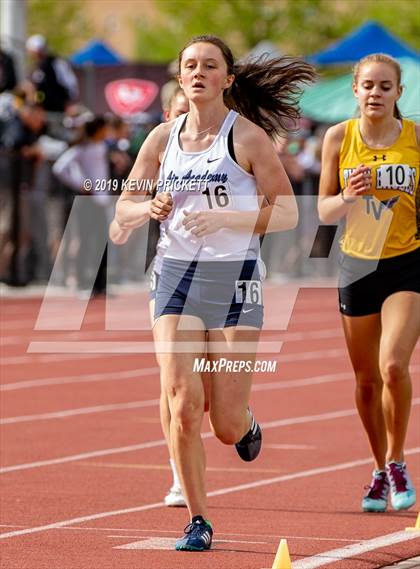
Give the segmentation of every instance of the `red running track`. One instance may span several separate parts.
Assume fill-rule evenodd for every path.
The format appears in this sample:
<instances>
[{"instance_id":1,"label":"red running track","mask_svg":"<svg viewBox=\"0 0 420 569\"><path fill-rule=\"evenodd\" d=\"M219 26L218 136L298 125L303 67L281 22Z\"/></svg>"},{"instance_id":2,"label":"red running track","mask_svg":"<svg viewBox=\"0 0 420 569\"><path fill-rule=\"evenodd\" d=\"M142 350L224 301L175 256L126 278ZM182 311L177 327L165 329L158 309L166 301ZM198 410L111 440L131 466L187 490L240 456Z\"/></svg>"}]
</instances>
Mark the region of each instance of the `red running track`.
<instances>
[{"instance_id":1,"label":"red running track","mask_svg":"<svg viewBox=\"0 0 420 569\"><path fill-rule=\"evenodd\" d=\"M420 554L420 535L403 531L416 522L417 511L362 514L359 507L364 485L369 482L372 467L368 448L353 402L353 376L346 352L333 289L301 289L286 332L275 330L276 324L288 316L282 287L267 285L266 300L275 308L268 311L269 330L264 332L264 341L284 342L280 353L260 354L259 359L278 359L277 373L255 373L252 406L265 434L261 457L249 466L239 460L233 448L223 446L209 434L207 419L202 423L208 462L208 488L211 519L215 529L214 549L206 553L182 553L173 551L173 544L187 522L186 510L165 508L162 501L170 482L167 453L158 418L159 381L155 357L149 353L109 354L116 341L136 342L137 347L151 341L150 332L105 330L104 301L91 301L81 330L34 331L41 299L2 299L1 476L1 569L270 569L281 537L287 539L294 569L308 569L325 566L332 569L376 569ZM413 407L407 441L407 459L415 486L420 487L420 427L419 350L412 357ZM85 354L27 353L38 342L84 342L109 341L110 351ZM138 300L137 322L147 323L146 295L140 294ZM58 328L63 324L58 303L54 310ZM120 318L129 318L129 312L120 305Z\"/></svg>"}]
</instances>

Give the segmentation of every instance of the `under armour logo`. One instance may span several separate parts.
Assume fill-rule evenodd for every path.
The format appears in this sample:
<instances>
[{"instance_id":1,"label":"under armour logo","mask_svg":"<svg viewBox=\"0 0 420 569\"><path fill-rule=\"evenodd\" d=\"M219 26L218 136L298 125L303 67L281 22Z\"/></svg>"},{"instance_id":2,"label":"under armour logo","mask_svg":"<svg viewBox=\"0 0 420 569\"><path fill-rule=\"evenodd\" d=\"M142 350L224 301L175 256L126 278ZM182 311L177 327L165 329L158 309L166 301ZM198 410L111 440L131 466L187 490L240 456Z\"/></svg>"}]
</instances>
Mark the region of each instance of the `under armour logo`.
<instances>
[{"instance_id":1,"label":"under armour logo","mask_svg":"<svg viewBox=\"0 0 420 569\"><path fill-rule=\"evenodd\" d=\"M374 155L373 158L373 160L376 161L380 159L382 159L384 162L386 159L386 155L384 154L381 156Z\"/></svg>"}]
</instances>

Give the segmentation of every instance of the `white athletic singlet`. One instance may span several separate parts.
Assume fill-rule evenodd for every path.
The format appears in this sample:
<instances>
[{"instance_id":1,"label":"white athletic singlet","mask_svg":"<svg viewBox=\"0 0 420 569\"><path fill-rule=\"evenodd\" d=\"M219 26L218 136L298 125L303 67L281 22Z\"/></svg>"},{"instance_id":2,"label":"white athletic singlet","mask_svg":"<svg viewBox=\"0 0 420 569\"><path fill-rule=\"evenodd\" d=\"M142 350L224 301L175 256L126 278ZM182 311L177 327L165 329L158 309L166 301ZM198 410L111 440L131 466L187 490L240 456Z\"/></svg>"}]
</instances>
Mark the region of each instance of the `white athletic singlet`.
<instances>
[{"instance_id":1,"label":"white athletic singlet","mask_svg":"<svg viewBox=\"0 0 420 569\"><path fill-rule=\"evenodd\" d=\"M202 237L196 237L181 224L185 216L184 212L219 210L227 213L231 211L255 211L259 209L256 182L254 176L246 172L231 158L228 148L228 134L239 114L233 111L229 111L219 132L209 148L200 152L187 152L181 149L179 142L179 133L188 115L184 114L177 118L170 134L161 165L157 190L171 193L173 201L173 210L163 225L162 236L157 247L157 255L181 260L224 261L255 259L259 258L259 237L251 231L237 231L223 228L213 234Z\"/></svg>"}]
</instances>

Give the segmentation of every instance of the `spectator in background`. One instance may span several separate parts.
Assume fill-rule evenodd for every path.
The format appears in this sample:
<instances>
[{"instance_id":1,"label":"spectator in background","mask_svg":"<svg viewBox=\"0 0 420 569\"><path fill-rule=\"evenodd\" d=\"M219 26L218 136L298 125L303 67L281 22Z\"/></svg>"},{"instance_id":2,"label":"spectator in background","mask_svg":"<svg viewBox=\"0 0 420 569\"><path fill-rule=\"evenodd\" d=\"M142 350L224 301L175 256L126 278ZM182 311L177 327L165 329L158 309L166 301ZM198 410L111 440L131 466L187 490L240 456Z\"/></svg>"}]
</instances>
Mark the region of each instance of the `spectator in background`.
<instances>
[{"instance_id":1,"label":"spectator in background","mask_svg":"<svg viewBox=\"0 0 420 569\"><path fill-rule=\"evenodd\" d=\"M106 123L103 117L96 117L85 124L85 137L83 141L73 146L63 153L53 166L53 172L59 180L79 196L86 195L86 199L78 199L75 203L75 210L78 222L79 242L79 248L76 264L77 279L80 296L89 297L92 290L94 295L104 293L106 289L106 247L109 218L110 196L104 191L98 191L100 184L108 182L110 172L108 150L105 140L106 136ZM87 192L85 188L85 180L90 180L92 191Z\"/></svg>"},{"instance_id":2,"label":"spectator in background","mask_svg":"<svg viewBox=\"0 0 420 569\"><path fill-rule=\"evenodd\" d=\"M292 231L287 231L280 234L274 233L269 233L264 236L264 240L261 251L262 257L266 265L268 272L268 276L273 276L273 274L282 275L282 278L296 277L301 276L300 226L299 225ZM295 195L302 195L305 172L297 157L297 153L299 148L297 143L290 137L277 137L274 143L275 150L281 161L290 181Z\"/></svg>"},{"instance_id":3,"label":"spectator in background","mask_svg":"<svg viewBox=\"0 0 420 569\"><path fill-rule=\"evenodd\" d=\"M167 120L167 115L169 114L171 106L171 102L176 92L179 91L179 84L177 80L173 79L164 84L161 89L160 93L161 105L163 113L163 120Z\"/></svg>"},{"instance_id":4,"label":"spectator in background","mask_svg":"<svg viewBox=\"0 0 420 569\"><path fill-rule=\"evenodd\" d=\"M161 115L144 112L137 115L133 121L134 129L130 141L130 146L128 151L134 160L148 135L161 121Z\"/></svg>"},{"instance_id":5,"label":"spectator in background","mask_svg":"<svg viewBox=\"0 0 420 569\"><path fill-rule=\"evenodd\" d=\"M67 105L78 98L79 94L78 81L69 63L63 59L54 55L49 52L46 39L40 33L29 37L26 43L26 48L30 58L35 62L30 74L28 89L34 91L35 101L42 105L45 110L51 112L64 112Z\"/></svg>"},{"instance_id":6,"label":"spectator in background","mask_svg":"<svg viewBox=\"0 0 420 569\"><path fill-rule=\"evenodd\" d=\"M75 103L67 106L61 121L55 121L53 126L50 122L48 131L50 135L66 146L57 155L48 157L51 170L51 179L48 183L49 193L49 236L52 258L55 259L60 249L60 264L55 266L55 284L65 284L72 271L74 257L72 252L76 250L71 243L78 243L77 224L69 221L73 204L74 194L65 184L58 182L52 173L52 165L69 146L73 146L84 141L85 137L85 124L94 118L95 114L85 106L79 103Z\"/></svg>"},{"instance_id":7,"label":"spectator in background","mask_svg":"<svg viewBox=\"0 0 420 569\"><path fill-rule=\"evenodd\" d=\"M17 83L14 62L11 56L6 52L0 48L0 93L3 93L5 91L12 91L15 87Z\"/></svg>"},{"instance_id":8,"label":"spectator in background","mask_svg":"<svg viewBox=\"0 0 420 569\"><path fill-rule=\"evenodd\" d=\"M132 157L128 153L130 146L130 139L129 126L124 120L117 116L113 115L107 115L106 120L108 128L106 142L109 150L110 168L111 180L118 180L120 188L123 181L128 175L134 161Z\"/></svg>"},{"instance_id":9,"label":"spectator in background","mask_svg":"<svg viewBox=\"0 0 420 569\"><path fill-rule=\"evenodd\" d=\"M0 122L0 155L1 159L0 168L1 175L0 194L1 213L0 222L0 276L12 284L25 284L30 281L33 275L33 268L30 261L30 255L32 243L31 224L32 220L29 215L29 196L34 186L38 167L43 158L37 142L39 137L45 129L46 124L45 111L38 105L34 105L21 100L9 115Z\"/></svg>"},{"instance_id":10,"label":"spectator in background","mask_svg":"<svg viewBox=\"0 0 420 569\"><path fill-rule=\"evenodd\" d=\"M293 187L294 193L298 195L302 194L302 185L305 173L302 165L298 159L299 143L291 138L292 139L282 138L278 138L275 144L275 148L278 155L279 156Z\"/></svg>"},{"instance_id":11,"label":"spectator in background","mask_svg":"<svg viewBox=\"0 0 420 569\"><path fill-rule=\"evenodd\" d=\"M307 193L313 196L318 195L319 181L320 177L322 145L327 126L320 124L314 130L312 135L306 140L301 159L305 165L306 171L308 189ZM337 230L337 225L324 225L318 226L318 220L316 236L311 249L311 256L315 258L328 259L328 263L325 266L325 276L332 276L336 273L337 261L337 251L332 247ZM312 218L303 221L307 226L314 221ZM310 201L311 214L313 211L313 205Z\"/></svg>"},{"instance_id":12,"label":"spectator in background","mask_svg":"<svg viewBox=\"0 0 420 569\"><path fill-rule=\"evenodd\" d=\"M110 172L110 178L113 189L112 193L116 196L121 193L123 181L127 178L133 164L134 160L133 156L129 153L130 145L130 125L121 118L112 114L105 116L107 123L107 135L106 142L108 149ZM108 246L108 281L114 284L124 282L127 273L132 269L132 260L139 248L137 241L126 248ZM134 270L132 275L137 277L136 280L141 276L141 270L137 276Z\"/></svg>"}]
</instances>

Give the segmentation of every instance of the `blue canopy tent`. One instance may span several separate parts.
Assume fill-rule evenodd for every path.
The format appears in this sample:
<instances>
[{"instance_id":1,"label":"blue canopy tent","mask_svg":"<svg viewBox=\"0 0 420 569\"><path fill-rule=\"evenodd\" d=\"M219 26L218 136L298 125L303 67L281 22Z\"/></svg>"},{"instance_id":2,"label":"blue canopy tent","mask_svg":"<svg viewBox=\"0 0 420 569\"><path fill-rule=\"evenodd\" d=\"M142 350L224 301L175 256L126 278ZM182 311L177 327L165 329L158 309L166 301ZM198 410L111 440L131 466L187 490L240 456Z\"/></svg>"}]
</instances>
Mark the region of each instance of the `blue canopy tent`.
<instances>
[{"instance_id":1,"label":"blue canopy tent","mask_svg":"<svg viewBox=\"0 0 420 569\"><path fill-rule=\"evenodd\" d=\"M124 63L123 59L103 42L94 40L87 44L84 48L70 56L70 61L75 65L93 64L94 65L114 65Z\"/></svg>"},{"instance_id":2,"label":"blue canopy tent","mask_svg":"<svg viewBox=\"0 0 420 569\"><path fill-rule=\"evenodd\" d=\"M411 57L416 59L420 59L420 54L389 33L385 28L373 21L368 21L341 40L332 45L328 48L308 57L308 61L317 65L329 65L352 64L357 62L363 57L372 53L385 53L397 58L406 57Z\"/></svg>"}]
</instances>

